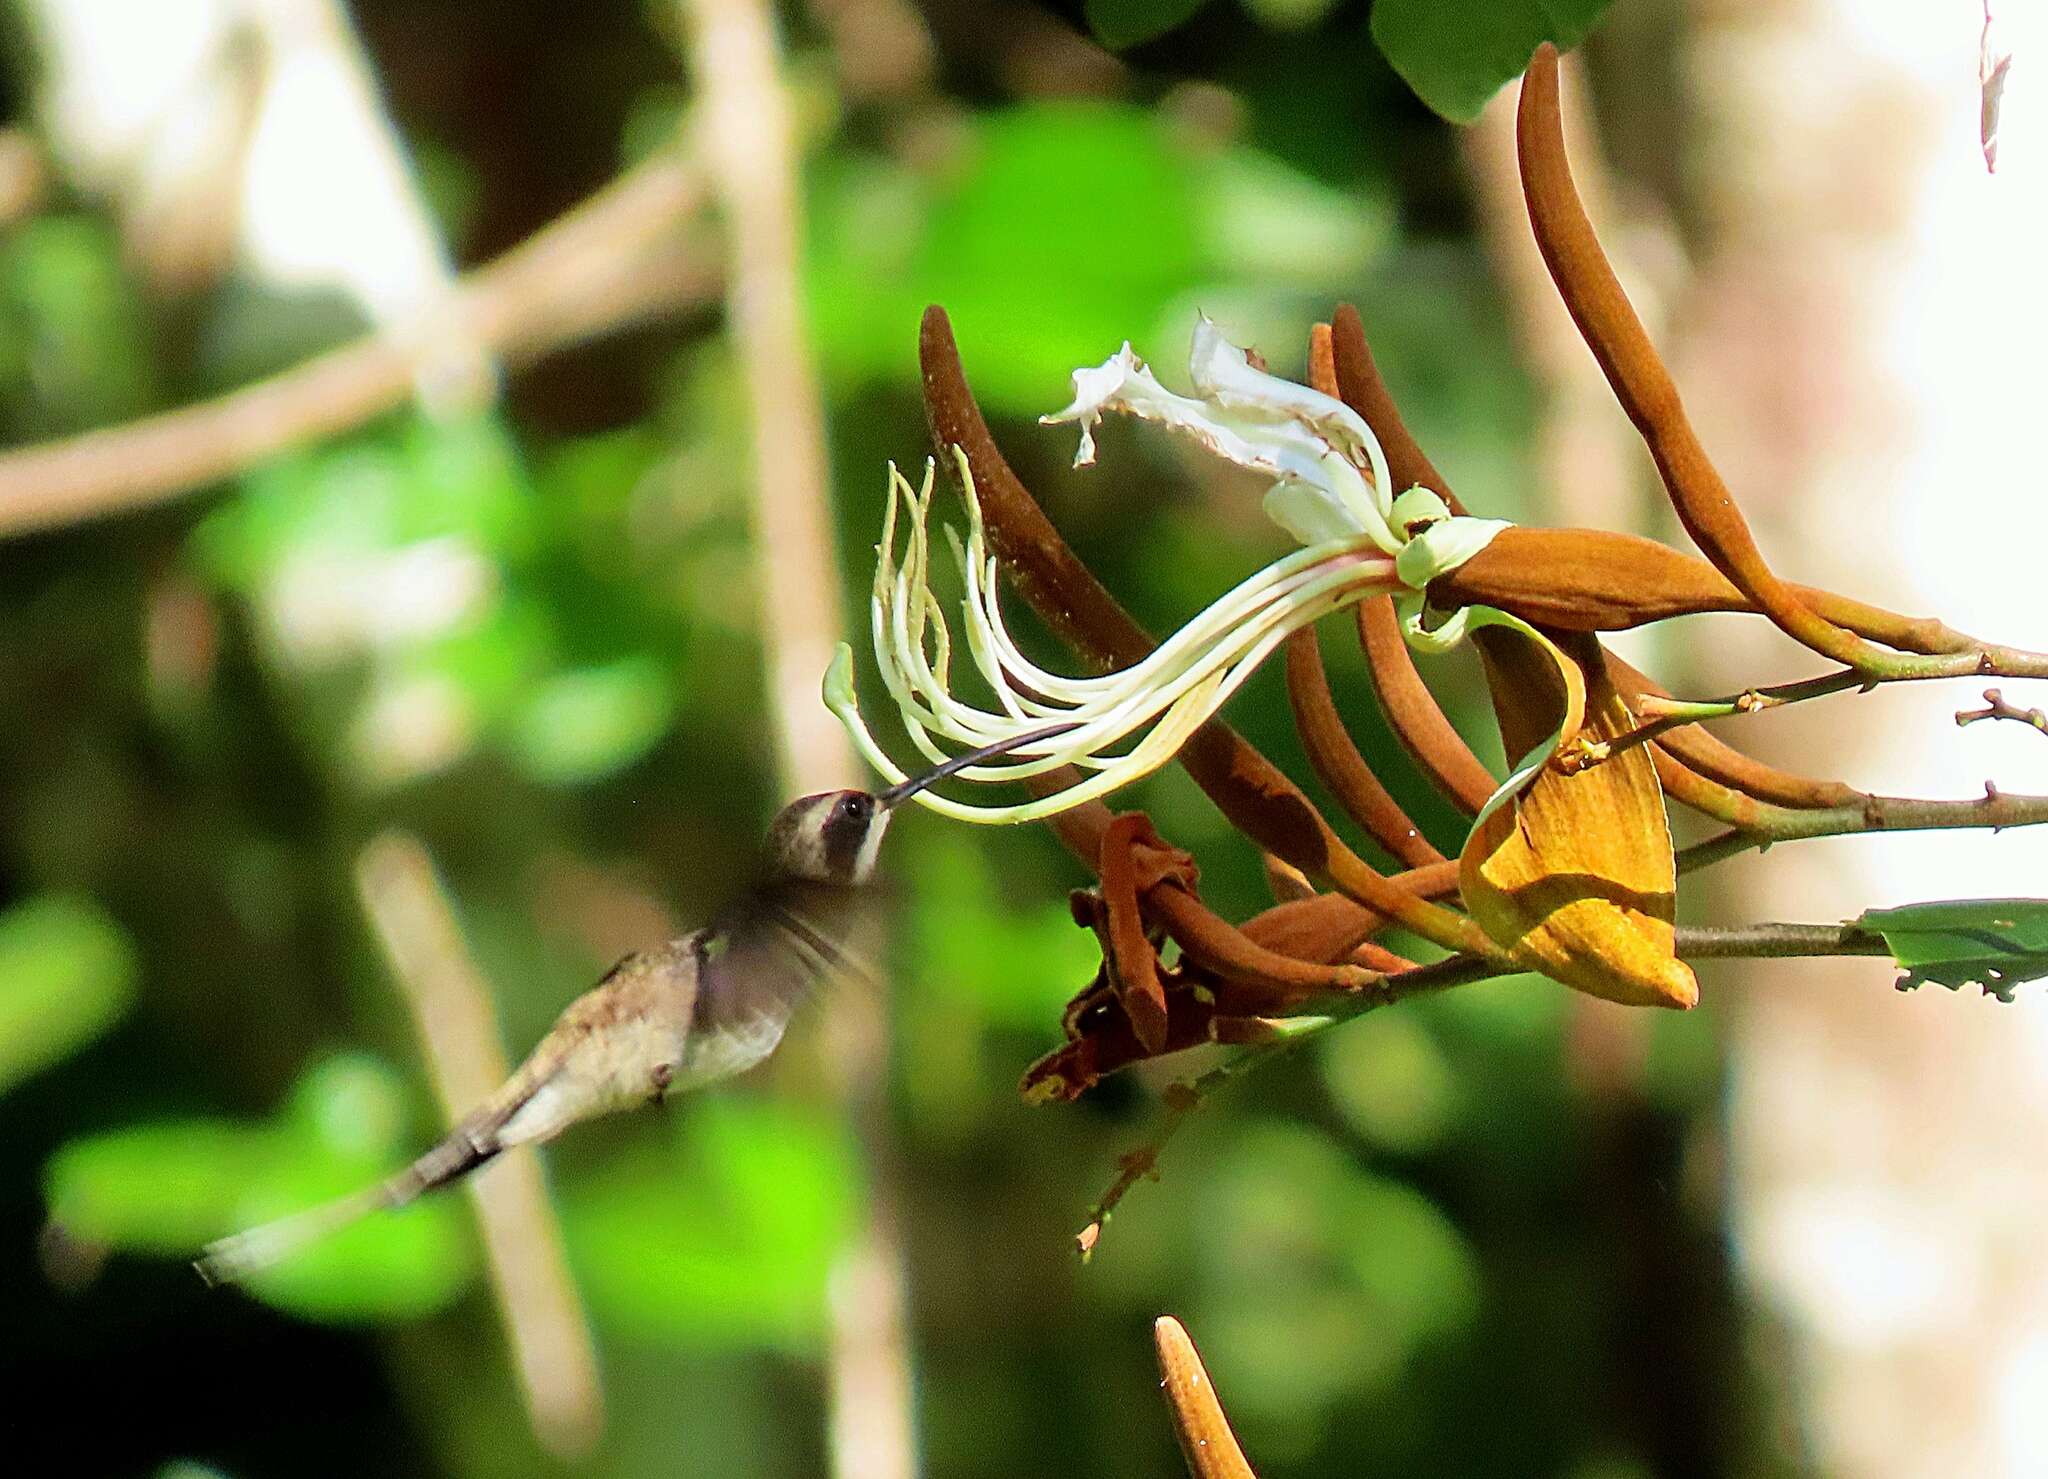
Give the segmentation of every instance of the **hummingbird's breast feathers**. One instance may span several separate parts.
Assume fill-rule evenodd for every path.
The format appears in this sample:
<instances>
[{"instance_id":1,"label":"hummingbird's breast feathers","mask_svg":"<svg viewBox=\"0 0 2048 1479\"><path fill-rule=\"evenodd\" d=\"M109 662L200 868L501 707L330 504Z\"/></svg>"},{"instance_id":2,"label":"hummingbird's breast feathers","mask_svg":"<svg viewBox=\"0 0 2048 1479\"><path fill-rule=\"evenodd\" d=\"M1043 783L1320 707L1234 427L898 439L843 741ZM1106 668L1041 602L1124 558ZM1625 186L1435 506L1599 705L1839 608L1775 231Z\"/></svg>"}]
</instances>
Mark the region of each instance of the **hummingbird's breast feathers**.
<instances>
[{"instance_id":1,"label":"hummingbird's breast feathers","mask_svg":"<svg viewBox=\"0 0 2048 1479\"><path fill-rule=\"evenodd\" d=\"M579 1121L637 1106L661 1096L683 1070L702 985L700 968L707 931L700 931L621 959L594 988L572 1002L499 1095L507 1115L494 1136L501 1147L546 1140Z\"/></svg>"}]
</instances>

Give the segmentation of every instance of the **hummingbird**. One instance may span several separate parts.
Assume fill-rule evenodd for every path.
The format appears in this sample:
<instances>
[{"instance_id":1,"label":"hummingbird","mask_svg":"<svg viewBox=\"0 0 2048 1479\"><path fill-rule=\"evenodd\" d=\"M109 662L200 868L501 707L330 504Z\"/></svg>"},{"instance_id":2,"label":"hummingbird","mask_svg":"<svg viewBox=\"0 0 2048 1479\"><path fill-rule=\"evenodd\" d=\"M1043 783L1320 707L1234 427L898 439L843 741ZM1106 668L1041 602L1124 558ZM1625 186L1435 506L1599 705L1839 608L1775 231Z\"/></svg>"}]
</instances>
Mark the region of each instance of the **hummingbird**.
<instances>
[{"instance_id":1,"label":"hummingbird","mask_svg":"<svg viewBox=\"0 0 2048 1479\"><path fill-rule=\"evenodd\" d=\"M194 1266L211 1286L240 1281L366 1215L407 1204L482 1167L510 1148L548 1142L576 1123L651 1103L734 1076L762 1062L776 1049L794 1012L820 979L863 972L854 943L881 842L895 806L957 770L1074 728L1072 724L1049 727L962 754L877 793L848 788L805 796L786 806L770 825L754 881L705 928L619 960L590 991L573 1001L505 1084L406 1168L356 1193L208 1244Z\"/></svg>"}]
</instances>

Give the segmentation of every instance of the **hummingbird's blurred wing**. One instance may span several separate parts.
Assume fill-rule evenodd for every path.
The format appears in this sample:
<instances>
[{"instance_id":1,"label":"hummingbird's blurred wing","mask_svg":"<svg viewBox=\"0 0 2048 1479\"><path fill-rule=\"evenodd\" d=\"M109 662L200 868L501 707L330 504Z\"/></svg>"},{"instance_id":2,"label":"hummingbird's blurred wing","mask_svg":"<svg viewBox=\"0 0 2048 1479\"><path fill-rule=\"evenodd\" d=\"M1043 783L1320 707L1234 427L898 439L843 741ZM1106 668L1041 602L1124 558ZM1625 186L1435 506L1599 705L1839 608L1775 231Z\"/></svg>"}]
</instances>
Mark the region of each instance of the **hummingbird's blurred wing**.
<instances>
[{"instance_id":1,"label":"hummingbird's blurred wing","mask_svg":"<svg viewBox=\"0 0 2048 1479\"><path fill-rule=\"evenodd\" d=\"M672 1089L701 1086L743 1072L767 1058L778 1045L793 1014L821 981L849 975L872 977L863 939L875 914L871 893L863 889L794 882L756 891L714 929L703 955L694 1019L683 1065Z\"/></svg>"}]
</instances>

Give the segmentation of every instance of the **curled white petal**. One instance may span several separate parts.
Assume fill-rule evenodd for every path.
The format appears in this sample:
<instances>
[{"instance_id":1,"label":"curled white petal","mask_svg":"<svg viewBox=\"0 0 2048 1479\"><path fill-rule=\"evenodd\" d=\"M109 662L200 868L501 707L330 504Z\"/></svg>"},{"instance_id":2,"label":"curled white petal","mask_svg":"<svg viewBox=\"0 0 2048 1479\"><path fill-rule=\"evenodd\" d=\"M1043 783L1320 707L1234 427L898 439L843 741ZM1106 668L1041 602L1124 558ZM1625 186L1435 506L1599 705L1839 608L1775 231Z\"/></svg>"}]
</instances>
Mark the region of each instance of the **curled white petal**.
<instances>
[{"instance_id":1,"label":"curled white petal","mask_svg":"<svg viewBox=\"0 0 2048 1479\"><path fill-rule=\"evenodd\" d=\"M1093 429L1104 413L1115 411L1162 424L1191 437L1221 458L1276 479L1266 508L1296 538L1308 544L1332 537L1366 535L1385 553L1397 553L1401 542L1388 521L1390 476L1382 449L1365 422L1341 402L1253 367L1246 352L1226 340L1206 315L1198 323L1191 348L1190 377L1199 394L1194 399L1168 391L1127 344L1102 365L1074 372L1074 398L1068 407L1040 419L1046 424L1079 423L1082 434L1075 465L1087 465L1095 456Z\"/></svg>"}]
</instances>

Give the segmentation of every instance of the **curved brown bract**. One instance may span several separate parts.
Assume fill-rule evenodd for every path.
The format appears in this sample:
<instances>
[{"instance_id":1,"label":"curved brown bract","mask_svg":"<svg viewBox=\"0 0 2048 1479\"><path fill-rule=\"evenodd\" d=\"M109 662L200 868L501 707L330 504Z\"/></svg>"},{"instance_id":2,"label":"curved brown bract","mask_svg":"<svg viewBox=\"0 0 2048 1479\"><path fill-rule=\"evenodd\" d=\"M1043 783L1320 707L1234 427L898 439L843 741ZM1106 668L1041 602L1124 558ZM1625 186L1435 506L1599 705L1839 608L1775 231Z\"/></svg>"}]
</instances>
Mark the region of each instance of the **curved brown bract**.
<instances>
[{"instance_id":1,"label":"curved brown bract","mask_svg":"<svg viewBox=\"0 0 2048 1479\"><path fill-rule=\"evenodd\" d=\"M1536 624L1580 631L1624 630L1679 616L1718 613L1756 613L1757 606L1708 562L1645 537L1612 531L1511 526L1463 564L1430 584L1431 593L1440 605L1490 604L1509 610ZM1977 651L1980 643L1931 619L1910 618L1818 588L1787 584L1783 589L1799 604L1855 633L1902 651L1925 655L1955 655Z\"/></svg>"},{"instance_id":2,"label":"curved brown bract","mask_svg":"<svg viewBox=\"0 0 2048 1479\"><path fill-rule=\"evenodd\" d=\"M1447 800L1467 817L1477 815L1500 782L1482 765L1441 709L1412 661L1391 598L1379 595L1357 606L1357 629L1384 718L1418 769Z\"/></svg>"},{"instance_id":3,"label":"curved brown bract","mask_svg":"<svg viewBox=\"0 0 2048 1479\"><path fill-rule=\"evenodd\" d=\"M1448 601L1502 605L1536 620L1567 626L1602 608L1625 626L1663 607L1695 611L1752 609L1726 578L1701 559L1634 536L1511 528L1436 587ZM1484 797L1491 783L1422 685L1400 636L1390 600L1381 611L1361 612L1360 622L1384 705L1397 707L1403 722L1396 732L1445 794ZM1333 361L1343 399L1368 420L1381 440L1397 483L1421 482L1437 490L1455 510L1463 510L1446 479L1411 436L1374 362L1357 311L1343 304L1332 322ZM1733 789L1762 802L1797 808L1836 808L1859 804L1862 794L1843 784L1794 775L1757 762L1698 726L1680 726L1658 737L1657 746L1676 767L1690 767L1700 780ZM1902 617L1831 593L1794 585L1798 599L1865 636L1903 650L1928 653L1971 650L1975 640L1932 620ZM1610 652L1608 670L1632 710L1644 692L1668 698L1666 690ZM1545 595L1518 567L1518 549L1527 553L1526 563L1567 586L1561 594ZM1681 802L1710 794L1680 780L1665 789ZM1630 580L1635 572L1659 573L1676 595L1641 587L1663 582ZM1466 762L1441 773L1431 762L1462 753Z\"/></svg>"},{"instance_id":4,"label":"curved brown bract","mask_svg":"<svg viewBox=\"0 0 2048 1479\"><path fill-rule=\"evenodd\" d=\"M1342 806L1388 853L1409 868L1443 861L1443 855L1427 840L1367 764L1344 726L1329 688L1315 629L1307 628L1289 637L1284 654L1287 688L1297 730L1310 765Z\"/></svg>"},{"instance_id":5,"label":"curved brown bract","mask_svg":"<svg viewBox=\"0 0 2048 1479\"><path fill-rule=\"evenodd\" d=\"M1445 607L1481 604L1499 607L1540 626L1577 631L1623 630L1682 615L1754 610L1747 597L1705 561L1641 536L1606 531L1510 526L1458 568L1430 583L1432 601Z\"/></svg>"},{"instance_id":6,"label":"curved brown bract","mask_svg":"<svg viewBox=\"0 0 2048 1479\"><path fill-rule=\"evenodd\" d=\"M1104 933L1113 984L1137 1038L1149 1053L1163 1051L1167 1037L1168 1009L1156 952L1146 933L1140 902L1140 882L1134 844L1143 841L1153 853L1166 851L1144 813L1134 812L1114 816L1103 836L1098 868L1105 919ZM1194 867L1192 857L1179 852L1175 858L1191 881ZM1152 870L1153 882L1164 876L1157 869Z\"/></svg>"},{"instance_id":7,"label":"curved brown bract","mask_svg":"<svg viewBox=\"0 0 2048 1479\"><path fill-rule=\"evenodd\" d=\"M1469 817L1484 805L1497 783L1448 720L1416 668L1400 629L1392 598L1379 595L1359 605L1357 621L1375 693L1388 725L1419 770L1447 800ZM1467 512L1406 426L1372 356L1360 316L1352 305L1342 304L1332 319L1331 336L1333 385L1316 387L1337 396L1364 418L1381 443L1397 490L1420 484L1438 492L1455 514Z\"/></svg>"},{"instance_id":8,"label":"curved brown bract","mask_svg":"<svg viewBox=\"0 0 2048 1479\"><path fill-rule=\"evenodd\" d=\"M949 320L935 304L922 317L919 346L926 414L941 464L950 467L949 447L958 445L968 458L985 518L989 543L1021 595L1055 633L1086 662L1102 670L1139 663L1157 645L1066 544L996 446L966 380Z\"/></svg>"},{"instance_id":9,"label":"curved brown bract","mask_svg":"<svg viewBox=\"0 0 2048 1479\"><path fill-rule=\"evenodd\" d=\"M1517 134L1518 158L1533 232L1551 277L1615 394L1648 446L1681 523L1713 565L1783 631L1818 653L1858 669L1886 667L1889 655L1801 604L1768 567L1741 512L1690 425L1676 387L1607 260L1581 203L1565 153L1559 105L1559 69L1556 49L1546 42L1531 60L1521 89Z\"/></svg>"},{"instance_id":10,"label":"curved brown bract","mask_svg":"<svg viewBox=\"0 0 2048 1479\"><path fill-rule=\"evenodd\" d=\"M1155 1321L1155 1341L1162 1383L1172 1416L1174 1428L1192 1479L1257 1479L1229 1427L1208 1374L1183 1326L1173 1317L1164 1316Z\"/></svg>"},{"instance_id":11,"label":"curved brown bract","mask_svg":"<svg viewBox=\"0 0 2048 1479\"><path fill-rule=\"evenodd\" d=\"M1394 495L1417 484L1437 491L1454 514L1462 516L1468 512L1407 428L1371 352L1360 315L1353 305L1346 303L1338 306L1330 328L1336 389L1327 393L1335 394L1367 421L1382 445L1395 486Z\"/></svg>"}]
</instances>

